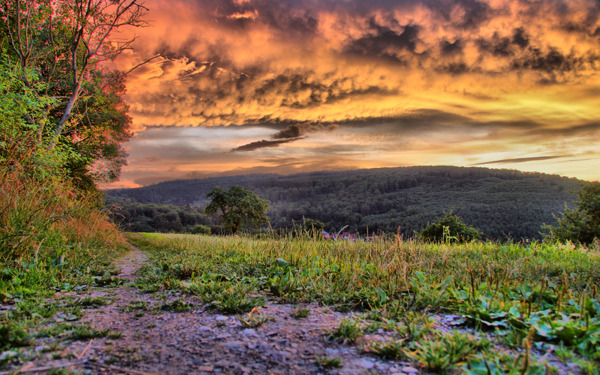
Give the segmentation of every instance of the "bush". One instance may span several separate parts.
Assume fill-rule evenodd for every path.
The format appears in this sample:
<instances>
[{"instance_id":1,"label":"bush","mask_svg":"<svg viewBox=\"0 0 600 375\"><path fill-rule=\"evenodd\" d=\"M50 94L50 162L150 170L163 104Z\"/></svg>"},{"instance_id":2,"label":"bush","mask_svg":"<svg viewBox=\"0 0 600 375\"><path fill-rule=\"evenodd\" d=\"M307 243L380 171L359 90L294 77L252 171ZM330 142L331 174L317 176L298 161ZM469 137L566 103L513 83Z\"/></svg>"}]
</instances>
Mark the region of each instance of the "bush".
<instances>
[{"instance_id":1,"label":"bush","mask_svg":"<svg viewBox=\"0 0 600 375\"><path fill-rule=\"evenodd\" d=\"M207 226L203 225L197 225L192 229L191 233L194 234L201 234L210 235L211 233L211 228Z\"/></svg>"},{"instance_id":2,"label":"bush","mask_svg":"<svg viewBox=\"0 0 600 375\"><path fill-rule=\"evenodd\" d=\"M475 228L464 223L459 216L453 215L451 212L446 214L443 218L438 219L435 223L430 223L421 231L420 236L422 240L433 242L467 242L479 239L481 238L481 233Z\"/></svg>"},{"instance_id":3,"label":"bush","mask_svg":"<svg viewBox=\"0 0 600 375\"><path fill-rule=\"evenodd\" d=\"M547 232L547 239L556 240L563 242L569 241L586 245L593 243L596 239L600 239L600 183L595 182L585 184L578 193L579 202L575 202L576 208L574 209L566 208L562 218L557 218L558 226L545 226L544 228Z\"/></svg>"}]
</instances>

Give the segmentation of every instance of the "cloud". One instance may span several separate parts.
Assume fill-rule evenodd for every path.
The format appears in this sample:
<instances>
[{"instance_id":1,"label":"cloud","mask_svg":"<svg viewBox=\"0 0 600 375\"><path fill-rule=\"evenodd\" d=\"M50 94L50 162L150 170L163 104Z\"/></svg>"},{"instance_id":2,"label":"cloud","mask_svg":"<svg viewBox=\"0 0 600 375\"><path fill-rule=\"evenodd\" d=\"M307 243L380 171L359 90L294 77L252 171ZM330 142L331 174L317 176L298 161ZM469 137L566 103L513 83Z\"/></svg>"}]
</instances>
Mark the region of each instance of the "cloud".
<instances>
[{"instance_id":1,"label":"cloud","mask_svg":"<svg viewBox=\"0 0 600 375\"><path fill-rule=\"evenodd\" d=\"M282 139L297 138L309 133L324 131L333 131L340 126L336 124L292 124L285 128L286 129L281 130L272 136L273 139Z\"/></svg>"},{"instance_id":2,"label":"cloud","mask_svg":"<svg viewBox=\"0 0 600 375\"><path fill-rule=\"evenodd\" d=\"M231 152L250 151L254 151L261 148L270 147L278 147L279 145L303 139L300 137L296 138L292 138L281 140L277 140L273 141L263 140L254 142L232 149Z\"/></svg>"},{"instance_id":3,"label":"cloud","mask_svg":"<svg viewBox=\"0 0 600 375\"><path fill-rule=\"evenodd\" d=\"M542 161L568 157L571 155L557 155L555 156L550 156L530 157L514 158L508 159L504 159L472 164L474 166L478 166L496 164L507 164L524 163L534 161Z\"/></svg>"},{"instance_id":4,"label":"cloud","mask_svg":"<svg viewBox=\"0 0 600 375\"><path fill-rule=\"evenodd\" d=\"M537 156L546 147L565 147L563 154L573 154L569 140L596 139L599 119L596 100L600 85L600 6L597 0L566 1L562 0L512 1L482 0L360 0L328 1L302 0L146 0L152 27L136 30L139 37L133 50L124 52L114 64L125 71L164 49L164 56L129 74L127 99L140 142L132 141L130 149L132 169L148 157L177 159L174 145L183 141L181 149L193 156L182 160L182 165L201 165L205 160L210 173L245 162L258 166L261 157L276 159L289 152L301 160L318 148L329 151L323 144L326 140L343 149L365 149L362 158L346 159L340 163L348 167L385 160L385 165L420 162L432 163L445 157L432 154L437 149L453 153L445 158L460 163L469 158L476 161L510 159L525 152ZM143 130L166 126L185 127L188 133L167 130L168 138L162 142L158 133ZM216 132L190 136L190 128L214 128ZM327 157L339 162L340 152L322 155L321 164ZM363 156L377 148L379 156ZM501 154L486 155L486 149L492 149ZM395 151L400 148L411 150L409 154ZM230 151L254 150L254 154Z\"/></svg>"}]
</instances>

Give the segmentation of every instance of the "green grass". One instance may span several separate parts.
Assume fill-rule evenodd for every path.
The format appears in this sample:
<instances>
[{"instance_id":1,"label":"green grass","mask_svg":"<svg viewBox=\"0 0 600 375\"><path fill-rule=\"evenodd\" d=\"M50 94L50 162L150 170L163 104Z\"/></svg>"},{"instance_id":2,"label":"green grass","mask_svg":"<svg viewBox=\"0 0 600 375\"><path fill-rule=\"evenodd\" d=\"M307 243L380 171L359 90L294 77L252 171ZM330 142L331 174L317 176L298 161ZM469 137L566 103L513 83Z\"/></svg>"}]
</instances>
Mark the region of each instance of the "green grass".
<instances>
[{"instance_id":1,"label":"green grass","mask_svg":"<svg viewBox=\"0 0 600 375\"><path fill-rule=\"evenodd\" d=\"M338 241L323 241L307 238L259 239L248 237L226 237L183 235L130 235L130 240L149 254L153 265L145 270L146 284L198 296L215 308L225 313L245 313L264 303L263 295L284 302L317 302L344 311L364 312L365 317L346 321L326 335L331 339L348 343L355 342L361 334L376 326L389 331L397 338L369 350L386 358L406 356L422 367L435 371L448 371L464 364L497 366L502 371L509 369L508 362L490 354L489 345L477 346L463 336L438 336L432 326L431 314L454 314L460 316L454 324L473 328L493 338L493 344L512 350L524 350L524 341L549 349L562 347L562 358L572 352L589 367L590 363L598 369L600 336L600 306L597 287L600 283L600 254L570 245L539 243L527 245L474 242L465 244L427 244L414 241L384 240L369 243ZM537 368L532 358L527 364Z\"/></svg>"}]
</instances>

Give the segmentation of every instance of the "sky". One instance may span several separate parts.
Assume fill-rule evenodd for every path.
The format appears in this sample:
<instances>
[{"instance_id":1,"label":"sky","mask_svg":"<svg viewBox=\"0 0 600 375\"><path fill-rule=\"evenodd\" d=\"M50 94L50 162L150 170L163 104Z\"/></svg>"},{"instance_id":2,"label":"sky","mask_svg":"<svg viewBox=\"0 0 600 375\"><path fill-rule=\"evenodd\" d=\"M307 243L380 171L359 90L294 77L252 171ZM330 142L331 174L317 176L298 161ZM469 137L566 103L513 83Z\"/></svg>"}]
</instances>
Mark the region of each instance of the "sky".
<instances>
[{"instance_id":1,"label":"sky","mask_svg":"<svg viewBox=\"0 0 600 375\"><path fill-rule=\"evenodd\" d=\"M152 56L161 55L128 75L127 96L135 134L125 147L130 156L119 181L110 187L139 187L167 180L254 173L294 173L326 170L433 165L474 166L544 172L589 180L600 179L600 0L223 0L146 0L148 27L126 31L137 35L133 47L116 61L118 69L127 70Z\"/></svg>"}]
</instances>

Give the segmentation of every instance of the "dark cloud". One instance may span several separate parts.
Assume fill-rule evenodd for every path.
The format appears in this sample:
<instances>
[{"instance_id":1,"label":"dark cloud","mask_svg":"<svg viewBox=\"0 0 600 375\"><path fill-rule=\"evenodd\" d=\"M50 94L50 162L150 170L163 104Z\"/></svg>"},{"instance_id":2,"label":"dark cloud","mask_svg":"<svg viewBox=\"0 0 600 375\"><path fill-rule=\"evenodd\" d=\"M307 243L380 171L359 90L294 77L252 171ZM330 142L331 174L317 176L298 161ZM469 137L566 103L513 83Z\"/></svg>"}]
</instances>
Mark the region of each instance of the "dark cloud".
<instances>
[{"instance_id":1,"label":"dark cloud","mask_svg":"<svg viewBox=\"0 0 600 375\"><path fill-rule=\"evenodd\" d=\"M473 71L473 69L469 67L466 63L462 62L452 62L446 65L441 65L436 68L436 71L453 75L453 76L468 73Z\"/></svg>"},{"instance_id":2,"label":"dark cloud","mask_svg":"<svg viewBox=\"0 0 600 375\"><path fill-rule=\"evenodd\" d=\"M263 140L254 142L232 149L231 152L250 151L254 151L261 148L272 147L278 147L279 145L295 141L302 139L302 137L297 138L291 138L280 140L268 141L270 140Z\"/></svg>"},{"instance_id":3,"label":"dark cloud","mask_svg":"<svg viewBox=\"0 0 600 375\"><path fill-rule=\"evenodd\" d=\"M336 124L292 124L272 136L273 139L282 139L297 138L302 136L307 133L311 133L323 131L331 131L335 130L339 126Z\"/></svg>"},{"instance_id":4,"label":"dark cloud","mask_svg":"<svg viewBox=\"0 0 600 375\"><path fill-rule=\"evenodd\" d=\"M463 48L462 43L460 39L458 39L453 42L452 43L446 40L443 40L440 44L440 48L443 55L453 55L462 53Z\"/></svg>"},{"instance_id":5,"label":"dark cloud","mask_svg":"<svg viewBox=\"0 0 600 375\"><path fill-rule=\"evenodd\" d=\"M529 44L529 37L527 36L525 31L523 27L518 27L520 28L515 28L513 31L512 42L513 44L519 46L517 47L523 48L527 47Z\"/></svg>"},{"instance_id":6,"label":"dark cloud","mask_svg":"<svg viewBox=\"0 0 600 375\"><path fill-rule=\"evenodd\" d=\"M556 49L552 48L548 51L545 51L535 48L530 50L530 53L523 57L512 62L512 67L516 69L523 69L536 70L550 73L553 72L562 72L575 70L581 67L583 59L570 55L565 56Z\"/></svg>"},{"instance_id":7,"label":"dark cloud","mask_svg":"<svg viewBox=\"0 0 600 375\"><path fill-rule=\"evenodd\" d=\"M476 166L495 164L507 164L522 163L534 161L541 161L554 159L561 158L570 157L570 155L558 155L554 156L550 156L530 157L518 158L504 159L474 164L471 165Z\"/></svg>"},{"instance_id":8,"label":"dark cloud","mask_svg":"<svg viewBox=\"0 0 600 375\"><path fill-rule=\"evenodd\" d=\"M419 41L419 26L411 24L404 25L401 32L396 31L387 26L379 25L373 18L369 22L369 34L360 38L351 41L346 47L345 52L350 54L363 56L371 58L378 57L402 63L406 62L403 56L403 52L409 52L416 55L417 44Z\"/></svg>"},{"instance_id":9,"label":"dark cloud","mask_svg":"<svg viewBox=\"0 0 600 375\"><path fill-rule=\"evenodd\" d=\"M556 128L541 128L530 131L527 135L538 136L550 136L565 137L569 136L600 135L600 122L592 122L568 127Z\"/></svg>"},{"instance_id":10,"label":"dark cloud","mask_svg":"<svg viewBox=\"0 0 600 375\"><path fill-rule=\"evenodd\" d=\"M510 38L506 36L501 36L496 31L490 41L480 37L476 42L477 46L482 54L491 54L495 56L504 57L510 56L514 54L513 49L513 44Z\"/></svg>"}]
</instances>

